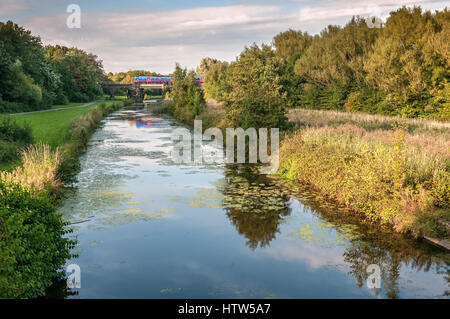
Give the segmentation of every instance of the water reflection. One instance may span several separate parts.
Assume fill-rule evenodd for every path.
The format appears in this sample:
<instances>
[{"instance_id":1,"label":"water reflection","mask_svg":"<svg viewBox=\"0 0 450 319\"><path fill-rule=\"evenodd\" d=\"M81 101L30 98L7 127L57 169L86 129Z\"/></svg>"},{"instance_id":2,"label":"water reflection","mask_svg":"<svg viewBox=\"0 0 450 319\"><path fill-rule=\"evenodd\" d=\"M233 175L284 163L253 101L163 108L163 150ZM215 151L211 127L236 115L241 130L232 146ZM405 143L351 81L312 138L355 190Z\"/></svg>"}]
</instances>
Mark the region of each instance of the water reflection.
<instances>
[{"instance_id":1,"label":"water reflection","mask_svg":"<svg viewBox=\"0 0 450 319\"><path fill-rule=\"evenodd\" d=\"M226 183L219 189L224 195L223 206L229 219L236 228L237 231L248 239L247 246L254 250L259 247L267 247L279 232L279 225L283 217L289 215L287 199L282 190L262 176L254 173L255 168L251 166L239 165L227 165L225 172L225 177Z\"/></svg>"},{"instance_id":2,"label":"water reflection","mask_svg":"<svg viewBox=\"0 0 450 319\"><path fill-rule=\"evenodd\" d=\"M248 239L247 244L252 250L269 246L280 232L280 225L289 220L295 210L321 217L313 224L297 220L300 226L296 232L292 232L290 236L309 243L315 243L328 248L339 245L346 247L341 256L349 269L348 273L355 278L358 287L364 287L368 278L367 267L372 264L380 265L381 273L382 289L374 289L375 296L381 295L387 298L399 298L401 289L400 284L401 271L403 266L418 272L434 272L445 275L443 279L450 284L450 255L440 249L393 232L386 227L361 223L360 216L350 213L343 207L330 204L322 204L326 201L317 193L307 188L301 188L276 178L268 178L257 174L257 168L250 166L228 165L225 171L225 183L217 187L224 195L223 205L227 215L239 234ZM296 198L300 198L310 206L301 205ZM442 291L442 296L449 296L449 289Z\"/></svg>"},{"instance_id":3,"label":"water reflection","mask_svg":"<svg viewBox=\"0 0 450 319\"><path fill-rule=\"evenodd\" d=\"M305 187L294 186L280 179L259 175L257 167L246 165L188 165L171 162L170 155L172 146L171 132L179 126L170 117L154 115L141 108L130 108L107 117L104 127L95 133L85 154L81 159L81 169L75 189L69 194L60 211L73 226L80 243L78 249L79 257L69 262L79 264L83 271L83 287L75 297L149 297L153 298L264 297L370 298L375 296L391 298L404 297L440 297L449 293L449 256L443 251L426 244L392 233L389 229L362 223L358 216L350 213L344 207L328 204L320 195ZM366 284L368 264L377 264L381 267L382 287L381 291L368 291ZM165 127L137 124L146 121L153 123L164 123ZM56 286L60 296L67 296L63 285Z\"/></svg>"}]
</instances>

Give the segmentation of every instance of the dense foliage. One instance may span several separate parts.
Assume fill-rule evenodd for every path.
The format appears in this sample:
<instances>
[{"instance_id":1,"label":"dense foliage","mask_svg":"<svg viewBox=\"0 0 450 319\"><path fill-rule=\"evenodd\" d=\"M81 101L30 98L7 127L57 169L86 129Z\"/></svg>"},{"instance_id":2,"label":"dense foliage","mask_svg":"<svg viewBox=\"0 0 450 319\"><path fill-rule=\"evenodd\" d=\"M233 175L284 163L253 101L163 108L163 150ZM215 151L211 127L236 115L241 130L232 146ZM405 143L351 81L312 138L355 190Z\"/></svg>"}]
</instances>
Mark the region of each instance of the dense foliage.
<instances>
[{"instance_id":1,"label":"dense foliage","mask_svg":"<svg viewBox=\"0 0 450 319\"><path fill-rule=\"evenodd\" d=\"M17 184L4 183L0 178L0 298L31 298L43 295L46 289L51 283L53 278L58 276L57 270L65 264L66 259L70 257L70 251L74 242L63 236L69 231L65 230L67 225L57 213L55 207L48 196L44 194L37 195Z\"/></svg>"},{"instance_id":2,"label":"dense foliage","mask_svg":"<svg viewBox=\"0 0 450 319\"><path fill-rule=\"evenodd\" d=\"M174 77L173 86L170 93L170 97L173 101L169 108L169 113L175 116L179 120L189 124L193 124L193 120L205 109L205 101L203 95L203 91L199 86L195 79L195 74L193 71L189 72L185 69L182 69L177 63L173 76Z\"/></svg>"},{"instance_id":3,"label":"dense foliage","mask_svg":"<svg viewBox=\"0 0 450 319\"><path fill-rule=\"evenodd\" d=\"M102 93L98 83L103 77L102 65L96 56L75 48L69 48L58 46L48 46L44 48L39 37L33 35L27 30L10 21L4 23L0 22L0 112L9 113L37 110L47 108L53 104L66 104L70 101L79 102L89 101Z\"/></svg>"},{"instance_id":4,"label":"dense foliage","mask_svg":"<svg viewBox=\"0 0 450 319\"><path fill-rule=\"evenodd\" d=\"M382 28L369 28L363 18L355 17L344 26L329 26L318 35L312 36L301 31L289 30L276 35L273 40L274 50L264 44L257 54L257 47L246 48L238 59L229 66L225 63L209 58L203 59L198 71L206 75L205 84L206 96L223 101L229 106L237 102L235 93L252 94L254 98L260 98L258 105L244 106L246 100L244 96L240 100L241 108L256 116L255 110L264 109L261 96L286 92L285 106L301 108L356 111L408 117L432 117L444 120L450 119L450 11L446 9L432 13L416 7L399 9L391 14ZM261 64L270 65L271 75L261 71ZM260 93L248 90L252 85L260 85ZM274 102L280 97L272 97L266 101ZM249 61L254 58L255 64ZM270 88L271 93L265 92ZM263 55L265 62L261 61Z\"/></svg>"},{"instance_id":5,"label":"dense foliage","mask_svg":"<svg viewBox=\"0 0 450 319\"><path fill-rule=\"evenodd\" d=\"M449 143L445 135L437 135L433 132L414 134L406 133L402 128L395 131L382 131L376 130L371 132L353 125L347 124L334 128L330 126L304 128L284 140L280 149L280 175L303 184L308 184L331 199L357 212L364 214L368 220L379 222L393 226L396 231L411 233L416 236L427 235L447 237L445 227L439 226L436 220L448 218L448 209L450 202L450 171L448 167L448 154L445 148Z\"/></svg>"},{"instance_id":6,"label":"dense foliage","mask_svg":"<svg viewBox=\"0 0 450 319\"><path fill-rule=\"evenodd\" d=\"M227 114L227 118L232 126L246 128L252 127L257 128L261 127L270 128L285 128L287 120L285 114L286 94L282 92L280 81L283 70L283 61L275 55L274 51L268 46L264 45L261 47L254 45L243 51L237 60L229 66L226 82L229 84L225 88L222 99L224 103Z\"/></svg>"},{"instance_id":7,"label":"dense foliage","mask_svg":"<svg viewBox=\"0 0 450 319\"><path fill-rule=\"evenodd\" d=\"M57 45L55 46L49 46L45 47L46 57L60 77L60 84L55 92L56 103L64 104L68 101L79 102L87 102L102 94L101 88L98 83L103 79L103 69L102 64L95 55L88 53L76 48L69 48Z\"/></svg>"},{"instance_id":8,"label":"dense foliage","mask_svg":"<svg viewBox=\"0 0 450 319\"><path fill-rule=\"evenodd\" d=\"M17 159L21 148L32 143L33 141L31 127L28 125L21 125L17 123L11 117L5 117L0 120L0 162L8 162Z\"/></svg>"}]
</instances>

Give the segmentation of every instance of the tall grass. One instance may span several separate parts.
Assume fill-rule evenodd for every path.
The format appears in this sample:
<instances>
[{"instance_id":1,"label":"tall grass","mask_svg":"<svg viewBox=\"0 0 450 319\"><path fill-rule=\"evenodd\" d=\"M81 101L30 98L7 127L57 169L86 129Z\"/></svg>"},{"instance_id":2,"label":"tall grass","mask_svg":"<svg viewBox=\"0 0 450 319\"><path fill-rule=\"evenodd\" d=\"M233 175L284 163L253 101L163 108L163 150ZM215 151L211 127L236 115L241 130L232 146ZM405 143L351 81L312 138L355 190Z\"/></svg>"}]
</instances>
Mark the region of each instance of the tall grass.
<instances>
[{"instance_id":1,"label":"tall grass","mask_svg":"<svg viewBox=\"0 0 450 319\"><path fill-rule=\"evenodd\" d=\"M394 130L400 126L404 127L409 133L424 134L442 135L450 140L450 122L443 122L434 120L403 118L395 116L390 116L376 115L364 113L355 113L339 111L303 109L298 108L289 110L288 119L295 124L300 127L330 126L335 127L346 124L351 124L369 130Z\"/></svg>"},{"instance_id":2,"label":"tall grass","mask_svg":"<svg viewBox=\"0 0 450 319\"><path fill-rule=\"evenodd\" d=\"M25 187L41 192L47 191L52 193L62 185L57 174L58 169L61 163L61 158L59 149L52 151L50 147L41 143L39 143L28 147L21 153L22 166L18 166L11 172L1 172L1 180L16 184L20 184Z\"/></svg>"},{"instance_id":3,"label":"tall grass","mask_svg":"<svg viewBox=\"0 0 450 319\"><path fill-rule=\"evenodd\" d=\"M443 138L429 140L418 134L411 134L402 129L391 131L376 130L370 131L354 125L343 125L336 128L329 126L305 128L285 138L280 149L280 174L286 178L311 185L332 200L344 204L351 209L364 215L368 220L392 225L397 232L409 232L416 236L427 234L446 236L446 232L432 221L442 217L440 209L448 209L450 204L450 141Z\"/></svg>"}]
</instances>

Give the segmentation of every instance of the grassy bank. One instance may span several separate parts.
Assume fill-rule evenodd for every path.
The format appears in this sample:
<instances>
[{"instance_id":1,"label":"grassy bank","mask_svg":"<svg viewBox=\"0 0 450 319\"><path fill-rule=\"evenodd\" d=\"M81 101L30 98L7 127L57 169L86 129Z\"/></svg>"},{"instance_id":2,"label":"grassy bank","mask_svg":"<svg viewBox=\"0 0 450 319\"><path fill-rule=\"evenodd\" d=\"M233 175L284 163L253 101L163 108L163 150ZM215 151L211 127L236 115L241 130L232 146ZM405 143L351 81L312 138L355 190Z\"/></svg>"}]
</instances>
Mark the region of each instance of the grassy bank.
<instances>
[{"instance_id":1,"label":"grassy bank","mask_svg":"<svg viewBox=\"0 0 450 319\"><path fill-rule=\"evenodd\" d=\"M52 147L41 142L27 147L22 151L21 164L9 172L0 172L0 298L31 298L44 295L46 290L54 280L65 274L57 272L65 263L75 242L62 236L69 232L67 223L63 222L62 216L56 213L60 192L64 182L74 175L78 166L78 157L84 150L91 135L100 124L104 116L125 105L128 101L101 103L84 111L82 115L75 117L72 112L58 111L59 119L69 124L57 127L60 134L59 144ZM34 127L43 127L36 121ZM68 118L60 117L64 113ZM50 132L54 127L48 126ZM62 127L66 127L65 131L61 131ZM52 112L45 115L54 115ZM43 114L31 114L34 116Z\"/></svg>"},{"instance_id":2,"label":"grassy bank","mask_svg":"<svg viewBox=\"0 0 450 319\"><path fill-rule=\"evenodd\" d=\"M448 123L414 120L405 121L399 118L337 112L302 110L292 110L289 119L302 127L282 141L280 151L280 175L291 180L310 185L333 201L346 205L349 209L361 214L369 221L391 225L395 231L412 234L416 236L430 235L437 237L449 237L446 229L437 222L441 219L449 220L450 188L450 141L448 137Z\"/></svg>"},{"instance_id":3,"label":"grassy bank","mask_svg":"<svg viewBox=\"0 0 450 319\"><path fill-rule=\"evenodd\" d=\"M41 142L45 144L50 145L53 149L61 145L73 119L87 113L101 105L110 106L121 101L119 100L114 100L110 101L102 101L85 108L80 108L63 110L51 112L26 114L14 116L15 120L20 123L28 123L32 130L35 142Z\"/></svg>"}]
</instances>

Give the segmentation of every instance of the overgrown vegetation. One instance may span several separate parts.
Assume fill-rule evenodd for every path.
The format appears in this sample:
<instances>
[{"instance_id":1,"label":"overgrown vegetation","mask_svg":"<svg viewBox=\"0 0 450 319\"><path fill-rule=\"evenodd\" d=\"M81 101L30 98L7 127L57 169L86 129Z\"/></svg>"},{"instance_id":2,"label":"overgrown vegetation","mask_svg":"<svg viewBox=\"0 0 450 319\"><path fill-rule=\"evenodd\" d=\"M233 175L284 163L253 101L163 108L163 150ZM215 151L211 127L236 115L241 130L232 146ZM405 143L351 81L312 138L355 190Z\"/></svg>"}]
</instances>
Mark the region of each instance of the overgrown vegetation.
<instances>
[{"instance_id":1,"label":"overgrown vegetation","mask_svg":"<svg viewBox=\"0 0 450 319\"><path fill-rule=\"evenodd\" d=\"M67 223L63 222L61 215L56 213L56 208L51 198L45 193L39 193L27 187L0 179L0 298L34 298L43 295L47 287L51 285L53 279L60 275L57 271L62 267L70 256L70 250L74 245L73 241L64 237L68 232Z\"/></svg>"},{"instance_id":2,"label":"overgrown vegetation","mask_svg":"<svg viewBox=\"0 0 450 319\"><path fill-rule=\"evenodd\" d=\"M19 184L34 190L34 191L47 193L51 194L52 193L62 186L57 173L58 169L61 164L61 156L58 148L53 152L49 146L39 143L38 144L29 146L28 148L22 151L21 161L22 165L17 167L11 172L2 172L0 178L7 183Z\"/></svg>"},{"instance_id":3,"label":"overgrown vegetation","mask_svg":"<svg viewBox=\"0 0 450 319\"><path fill-rule=\"evenodd\" d=\"M439 228L434 221L445 217L439 209L448 209L450 201L450 179L449 140L441 136L428 136L424 134L410 134L400 127L394 131L378 130L368 131L354 125L347 124L333 128L329 126L304 128L288 137L284 140L280 149L280 175L286 178L310 185L326 195L329 199L345 205L353 210L362 214L371 221L392 225L396 231L412 234L416 236L424 235L447 236L446 231ZM427 227L430 223L436 226L434 230Z\"/></svg>"},{"instance_id":4,"label":"overgrown vegetation","mask_svg":"<svg viewBox=\"0 0 450 319\"><path fill-rule=\"evenodd\" d=\"M447 231L437 223L438 219L448 220L450 173L449 139L450 101L449 89L450 75L450 11L446 9L432 13L418 7L408 8L404 7L392 13L382 28L369 28L363 18L355 17L344 26L329 26L318 35L312 36L305 32L290 30L274 36L273 47L265 45L246 48L236 60L229 63L210 58L204 58L197 69L198 73L205 76L205 95L222 103L225 114L226 126L286 128L285 107L289 108L289 121L297 125L297 131L289 134L282 142L280 175L303 184L309 184L333 201L338 202L363 215L370 221L388 224L397 231L418 236L427 235L449 237ZM205 118L213 118L213 123L224 123L206 113Z\"/></svg>"},{"instance_id":5,"label":"overgrown vegetation","mask_svg":"<svg viewBox=\"0 0 450 319\"><path fill-rule=\"evenodd\" d=\"M173 76L174 77L173 86L170 93L170 97L173 102L169 105L168 112L180 121L188 124L192 124L196 116L202 113L205 107L205 102L202 89L198 85L195 79L195 74L193 71L189 72L185 69L182 69L177 63Z\"/></svg>"},{"instance_id":6,"label":"overgrown vegetation","mask_svg":"<svg viewBox=\"0 0 450 319\"><path fill-rule=\"evenodd\" d=\"M450 123L427 119L405 118L401 118L397 116L390 116L376 115L358 112L353 113L342 111L319 110L302 109L298 108L289 110L288 116L289 120L295 124L298 128L316 126L330 126L335 127L346 124L351 124L365 129L369 131L380 129L381 130L389 130L401 126L408 132L417 134L422 133L429 135L440 135L446 139L450 139Z\"/></svg>"},{"instance_id":7,"label":"overgrown vegetation","mask_svg":"<svg viewBox=\"0 0 450 319\"><path fill-rule=\"evenodd\" d=\"M20 150L33 142L31 127L25 123L24 125L18 124L15 120L10 117L0 118L0 163L5 162L9 162L17 160L19 156Z\"/></svg>"}]
</instances>

